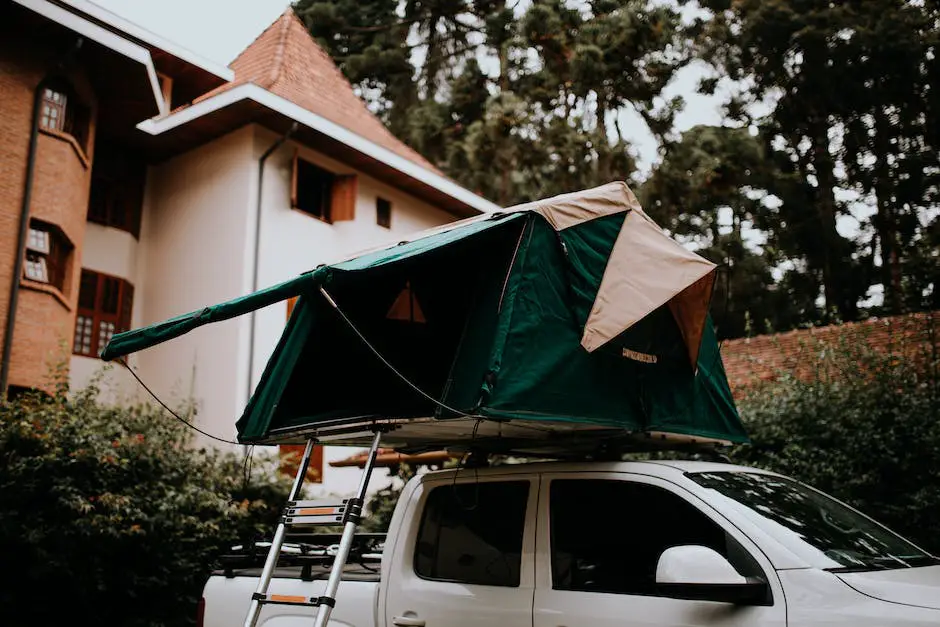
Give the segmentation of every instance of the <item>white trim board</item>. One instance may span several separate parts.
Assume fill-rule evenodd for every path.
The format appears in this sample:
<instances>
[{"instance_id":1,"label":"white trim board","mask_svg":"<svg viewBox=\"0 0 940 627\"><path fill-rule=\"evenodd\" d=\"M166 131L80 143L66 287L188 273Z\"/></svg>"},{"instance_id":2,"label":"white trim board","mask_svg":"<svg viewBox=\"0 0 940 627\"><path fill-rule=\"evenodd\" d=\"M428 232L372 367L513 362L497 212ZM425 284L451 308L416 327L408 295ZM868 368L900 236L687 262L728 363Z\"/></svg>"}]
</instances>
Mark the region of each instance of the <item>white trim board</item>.
<instances>
[{"instance_id":1,"label":"white trim board","mask_svg":"<svg viewBox=\"0 0 940 627\"><path fill-rule=\"evenodd\" d=\"M440 192L483 213L487 213L499 210L500 206L421 166L333 122L254 84L246 83L218 94L165 117L146 120L137 125L138 129L152 135L158 135L186 124L192 121L243 100L251 100L348 146L359 152L435 189Z\"/></svg>"}]
</instances>

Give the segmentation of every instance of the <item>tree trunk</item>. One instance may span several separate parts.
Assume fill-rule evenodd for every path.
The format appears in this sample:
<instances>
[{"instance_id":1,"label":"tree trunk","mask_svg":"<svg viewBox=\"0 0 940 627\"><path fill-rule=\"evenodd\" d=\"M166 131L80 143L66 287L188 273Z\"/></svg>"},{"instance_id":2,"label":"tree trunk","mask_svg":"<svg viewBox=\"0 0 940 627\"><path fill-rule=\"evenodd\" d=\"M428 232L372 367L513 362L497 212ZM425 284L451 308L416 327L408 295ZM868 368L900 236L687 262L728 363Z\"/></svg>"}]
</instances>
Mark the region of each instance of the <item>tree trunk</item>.
<instances>
[{"instance_id":1,"label":"tree trunk","mask_svg":"<svg viewBox=\"0 0 940 627\"><path fill-rule=\"evenodd\" d=\"M836 181L834 172L835 162L829 150L828 128L826 124L817 122L811 126L812 156L814 169L817 181L816 194L816 204L822 244L821 259L827 315L835 306L844 321L856 319L857 306L846 293L846 287L844 282L847 278L845 265L844 242L836 228L836 204L834 189Z\"/></svg>"},{"instance_id":2,"label":"tree trunk","mask_svg":"<svg viewBox=\"0 0 940 627\"><path fill-rule=\"evenodd\" d=\"M875 162L873 187L877 203L877 214L874 221L876 226L880 248L881 266L880 271L884 293L884 306L890 313L897 314L902 312L902 298L901 271L893 207L892 190L892 181L888 158L890 151L890 125L882 109L877 109L874 113L875 123Z\"/></svg>"},{"instance_id":3,"label":"tree trunk","mask_svg":"<svg viewBox=\"0 0 940 627\"><path fill-rule=\"evenodd\" d=\"M501 92L509 91L510 87L509 80L509 39L504 32L500 34L499 41L496 42L499 64L499 74L498 85ZM494 3L494 12L499 15L503 13L506 5L505 0L500 0Z\"/></svg>"},{"instance_id":4,"label":"tree trunk","mask_svg":"<svg viewBox=\"0 0 940 627\"><path fill-rule=\"evenodd\" d=\"M441 36L438 30L438 26L442 19L442 15L435 10L431 15L428 22L428 30L427 53L424 67L425 71L426 97L426 101L433 102L436 96L437 90L437 80L442 65L441 50Z\"/></svg>"}]
</instances>

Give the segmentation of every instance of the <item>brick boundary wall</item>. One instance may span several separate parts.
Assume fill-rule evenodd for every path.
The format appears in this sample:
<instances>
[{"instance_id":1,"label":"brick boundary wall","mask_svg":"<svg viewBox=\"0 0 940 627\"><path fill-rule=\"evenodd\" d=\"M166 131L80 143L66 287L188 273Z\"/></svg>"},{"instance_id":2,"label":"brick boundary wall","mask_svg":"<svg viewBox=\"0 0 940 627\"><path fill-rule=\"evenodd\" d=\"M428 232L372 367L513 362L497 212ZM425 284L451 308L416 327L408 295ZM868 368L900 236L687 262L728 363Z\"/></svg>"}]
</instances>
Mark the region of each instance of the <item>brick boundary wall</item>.
<instances>
[{"instance_id":1,"label":"brick boundary wall","mask_svg":"<svg viewBox=\"0 0 940 627\"><path fill-rule=\"evenodd\" d=\"M725 341L721 347L722 360L731 386L736 395L758 383L776 380L784 372L803 378L814 375L825 359L827 352L844 342L849 346L866 347L885 354L895 354L908 359L916 359L940 355L940 311L929 312L871 319L859 322L804 329Z\"/></svg>"}]
</instances>

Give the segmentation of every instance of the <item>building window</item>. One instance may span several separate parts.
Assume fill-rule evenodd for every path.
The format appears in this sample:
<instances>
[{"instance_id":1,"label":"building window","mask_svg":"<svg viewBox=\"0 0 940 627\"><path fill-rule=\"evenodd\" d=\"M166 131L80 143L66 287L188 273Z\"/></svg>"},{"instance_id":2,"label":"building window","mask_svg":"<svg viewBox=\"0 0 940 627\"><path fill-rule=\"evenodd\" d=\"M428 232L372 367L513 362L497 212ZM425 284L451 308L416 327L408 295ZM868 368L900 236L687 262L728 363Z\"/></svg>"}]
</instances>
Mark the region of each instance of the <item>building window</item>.
<instances>
[{"instance_id":1,"label":"building window","mask_svg":"<svg viewBox=\"0 0 940 627\"><path fill-rule=\"evenodd\" d=\"M56 287L59 291L64 291L67 263L72 246L58 228L32 218L30 222L25 256L24 278Z\"/></svg>"},{"instance_id":2,"label":"building window","mask_svg":"<svg viewBox=\"0 0 940 627\"><path fill-rule=\"evenodd\" d=\"M391 202L384 198L378 197L376 203L376 220L378 225L386 228L390 228L391 220Z\"/></svg>"},{"instance_id":3,"label":"building window","mask_svg":"<svg viewBox=\"0 0 940 627\"><path fill-rule=\"evenodd\" d=\"M522 548L529 488L529 481L500 482L446 485L432 489L427 499L417 539L414 567L417 576L427 579L479 585L510 587L519 587Z\"/></svg>"},{"instance_id":4,"label":"building window","mask_svg":"<svg viewBox=\"0 0 940 627\"><path fill-rule=\"evenodd\" d=\"M43 96L40 124L45 129L65 132L65 124L67 97L66 93L49 88L45 88Z\"/></svg>"},{"instance_id":5,"label":"building window","mask_svg":"<svg viewBox=\"0 0 940 627\"><path fill-rule=\"evenodd\" d=\"M330 172L306 160L300 158L295 151L292 170L291 207L329 223L352 220L355 216L355 206L357 195L357 177L353 175L342 175Z\"/></svg>"},{"instance_id":6,"label":"building window","mask_svg":"<svg viewBox=\"0 0 940 627\"><path fill-rule=\"evenodd\" d=\"M303 159L297 159L294 171L295 175L293 208L328 222L330 221L330 215L332 188L334 176L330 173Z\"/></svg>"},{"instance_id":7,"label":"building window","mask_svg":"<svg viewBox=\"0 0 940 627\"><path fill-rule=\"evenodd\" d=\"M127 331L130 327L134 290L133 285L123 279L85 269L82 269L73 348L74 354L92 357L98 356L115 333Z\"/></svg>"},{"instance_id":8,"label":"building window","mask_svg":"<svg viewBox=\"0 0 940 627\"><path fill-rule=\"evenodd\" d=\"M146 172L146 165L132 158L126 149L100 142L96 147L95 163L93 168L87 218L91 222L123 230L139 238Z\"/></svg>"},{"instance_id":9,"label":"building window","mask_svg":"<svg viewBox=\"0 0 940 627\"><path fill-rule=\"evenodd\" d=\"M43 95L40 120L40 126L48 130L66 133L72 136L83 151L87 151L87 147L90 122L90 110L75 95L72 91L63 86L45 88Z\"/></svg>"}]
</instances>

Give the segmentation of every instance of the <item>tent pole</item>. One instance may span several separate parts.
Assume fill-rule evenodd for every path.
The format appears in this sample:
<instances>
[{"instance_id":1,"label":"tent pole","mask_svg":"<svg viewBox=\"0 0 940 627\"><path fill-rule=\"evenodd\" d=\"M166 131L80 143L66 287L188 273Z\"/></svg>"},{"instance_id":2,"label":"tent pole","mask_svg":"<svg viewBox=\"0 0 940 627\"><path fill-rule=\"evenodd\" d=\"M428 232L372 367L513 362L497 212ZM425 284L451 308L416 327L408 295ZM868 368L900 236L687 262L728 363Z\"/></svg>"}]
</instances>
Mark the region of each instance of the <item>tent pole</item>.
<instances>
[{"instance_id":1,"label":"tent pole","mask_svg":"<svg viewBox=\"0 0 940 627\"><path fill-rule=\"evenodd\" d=\"M278 525L265 562L256 591L253 597L243 627L254 627L260 615L262 605L261 601L265 596L274 572L284 540L287 524L283 515ZM289 501L294 501L299 498L308 468L315 440L312 438L307 440L306 446L289 495Z\"/></svg>"},{"instance_id":2,"label":"tent pole","mask_svg":"<svg viewBox=\"0 0 940 627\"><path fill-rule=\"evenodd\" d=\"M356 497L350 501L342 538L329 577L326 588L321 599L321 603L317 613L315 627L326 627L336 600L336 595L358 525L361 519L361 513L369 483L374 467L382 433L381 429L376 429L367 461L364 467Z\"/></svg>"}]
</instances>

